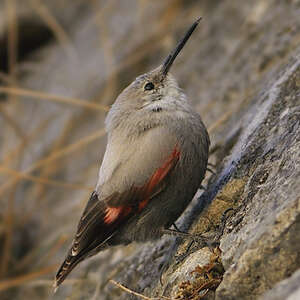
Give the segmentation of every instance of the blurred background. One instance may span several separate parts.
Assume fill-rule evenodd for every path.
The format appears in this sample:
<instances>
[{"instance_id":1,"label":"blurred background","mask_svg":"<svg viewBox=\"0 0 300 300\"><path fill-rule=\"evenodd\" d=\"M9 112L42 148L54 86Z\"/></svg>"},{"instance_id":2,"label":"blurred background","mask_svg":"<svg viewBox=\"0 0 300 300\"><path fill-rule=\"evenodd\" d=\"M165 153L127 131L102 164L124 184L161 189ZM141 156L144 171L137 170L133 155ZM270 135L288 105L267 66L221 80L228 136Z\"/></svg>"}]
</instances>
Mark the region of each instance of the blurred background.
<instances>
[{"instance_id":1,"label":"blurred background","mask_svg":"<svg viewBox=\"0 0 300 300\"><path fill-rule=\"evenodd\" d=\"M56 270L63 259L71 241L78 219L95 184L105 145L104 120L106 113L118 94L136 77L159 65L174 46L185 30L199 16L204 17L200 25L175 63L172 72L175 76L209 129L213 148L223 142L224 135L234 131L236 112L247 108L253 96L259 92L261 87L274 73L274 68L287 62L288 56L299 44L299 1L273 1L255 0L251 1L189 0L121 0L0 0L0 299L46 299L52 296L52 283ZM126 257L134 253L136 245L128 248L103 254L101 275L97 273L98 269L88 262L74 272L66 282L64 291L59 291L55 297L63 299L69 295L71 286L83 280L91 282L90 290L102 289L108 273ZM210 162L217 163L225 155L221 153L210 157ZM87 278L88 271L102 277L101 288L93 275Z\"/></svg>"}]
</instances>

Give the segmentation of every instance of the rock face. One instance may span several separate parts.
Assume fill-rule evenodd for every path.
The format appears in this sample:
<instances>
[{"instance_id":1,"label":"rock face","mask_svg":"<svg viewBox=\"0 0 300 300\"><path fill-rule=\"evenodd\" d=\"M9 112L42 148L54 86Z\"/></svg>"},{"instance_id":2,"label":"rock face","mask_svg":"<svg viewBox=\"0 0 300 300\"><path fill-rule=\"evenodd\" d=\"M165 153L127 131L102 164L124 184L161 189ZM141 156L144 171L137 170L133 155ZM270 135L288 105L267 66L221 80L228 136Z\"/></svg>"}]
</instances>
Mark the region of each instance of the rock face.
<instances>
[{"instance_id":1,"label":"rock face","mask_svg":"<svg viewBox=\"0 0 300 300\"><path fill-rule=\"evenodd\" d=\"M197 16L203 15L203 21L175 64L172 71L201 115L210 133L213 150L209 161L216 166L214 175L207 174L206 190L198 193L177 224L183 230L212 237L219 228L223 212L231 207L218 247L211 249L194 244L186 251L189 241L165 237L154 243L117 248L106 251L78 266L53 297L51 285L57 266L63 259L72 237L80 214L94 184L105 145L103 128L104 112L72 105L40 101L29 95L15 96L2 91L0 102L0 151L3 163L0 167L0 202L3 209L0 213L0 291L1 299L138 299L139 297L124 291L107 280L112 279L134 291L149 297L167 297L173 299L298 299L300 282L300 20L300 2L296 0L272 1L255 0L242 3L238 0L212 1L112 1L105 4L77 0L55 5L55 1L44 1L46 10L64 29L63 35L57 36L57 30L50 34L51 38L25 53L13 77L1 76L2 86L15 86L60 96L89 99L90 103L109 105L123 88L137 76L157 66L176 42L184 30ZM34 6L21 8L17 15L21 23L39 10ZM0 43L4 43L8 21L0 21ZM7 170L22 170L25 174L21 176ZM3 15L4 3L0 3L0 16ZM67 185L71 182L81 182L76 185ZM28 1L38 6L39 1Z\"/></svg>"}]
</instances>

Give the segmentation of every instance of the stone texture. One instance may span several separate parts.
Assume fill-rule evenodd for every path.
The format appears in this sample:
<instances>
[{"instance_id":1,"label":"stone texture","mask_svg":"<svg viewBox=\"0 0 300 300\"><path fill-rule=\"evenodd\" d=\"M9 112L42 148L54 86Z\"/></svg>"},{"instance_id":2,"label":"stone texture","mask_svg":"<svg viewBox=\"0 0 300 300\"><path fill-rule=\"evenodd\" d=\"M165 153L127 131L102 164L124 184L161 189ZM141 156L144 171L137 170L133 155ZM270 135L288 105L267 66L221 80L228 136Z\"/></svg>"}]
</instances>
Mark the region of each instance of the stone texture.
<instances>
[{"instance_id":1,"label":"stone texture","mask_svg":"<svg viewBox=\"0 0 300 300\"><path fill-rule=\"evenodd\" d=\"M199 192L177 224L181 229L210 236L219 225L223 212L229 208L233 208L220 241L220 257L226 272L216 272L223 277L220 285L201 290L202 295L207 291L206 299L297 299L300 261L299 219L300 203L300 25L300 2L295 0L274 1L253 0L241 4L239 0L211 1L142 1L102 2L92 1L89 5L78 0L74 6L65 1L65 7L72 6L70 12L46 1L49 9L66 31L71 44L64 45L54 39L20 63L18 77L20 86L53 94L86 99L95 103L110 104L121 90L138 75L158 65L175 43L186 27L200 14L204 17L201 25L176 62L172 71L201 115L209 130L214 151L210 157L210 162L216 165L216 175L208 175L205 184L208 190ZM206 270L215 263L208 248L198 249L193 244L191 254L180 261L190 241L165 237L156 242L119 248L106 251L80 265L53 297L51 285L54 271L3 291L0 299L138 299L107 281L111 278L135 291L151 297L177 297L183 282L189 281L196 292L200 282L193 270ZM9 209L8 199L13 195L15 202L15 219L10 268L6 279L33 272L58 263L63 259L80 214L89 194L87 189L68 189L22 180L3 191L3 185L12 182L12 177L0 176L0 200L4 213ZM18 100L10 98L0 104L9 116L18 116L15 120L26 139L16 132L4 117L0 115L1 156L6 166L19 170L26 170L39 159L56 154L60 150L97 131L103 126L104 114L76 107L22 97ZM104 140L95 139L89 144L37 168L31 174L64 182L79 182L86 187L94 185L105 144ZM5 228L5 214L0 212L0 228ZM24 7L24 14L33 14L29 7ZM5 24L0 21L0 36ZM163 269L162 285L158 282ZM20 149L17 155L10 154L16 149ZM15 267L24 260L22 268ZM60 238L66 241L60 246Z\"/></svg>"},{"instance_id":2,"label":"stone texture","mask_svg":"<svg viewBox=\"0 0 300 300\"><path fill-rule=\"evenodd\" d=\"M283 299L292 300L296 300L300 298L300 270L298 270L290 277L282 281L275 285L273 289L272 289L260 298L260 299L267 300L279 300Z\"/></svg>"}]
</instances>

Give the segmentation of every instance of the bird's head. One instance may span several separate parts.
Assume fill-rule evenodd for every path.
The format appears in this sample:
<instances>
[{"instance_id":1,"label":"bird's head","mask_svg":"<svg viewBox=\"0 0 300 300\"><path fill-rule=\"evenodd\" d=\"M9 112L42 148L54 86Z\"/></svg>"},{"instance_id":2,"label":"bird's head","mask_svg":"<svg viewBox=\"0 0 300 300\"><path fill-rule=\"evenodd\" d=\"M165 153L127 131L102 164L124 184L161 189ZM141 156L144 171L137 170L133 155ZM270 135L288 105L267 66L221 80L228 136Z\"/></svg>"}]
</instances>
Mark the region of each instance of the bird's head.
<instances>
[{"instance_id":1,"label":"bird's head","mask_svg":"<svg viewBox=\"0 0 300 300\"><path fill-rule=\"evenodd\" d=\"M185 100L185 96L182 90L178 86L176 79L169 73L171 66L176 58L197 26L201 18L192 24L178 44L159 67L149 72L139 76L126 88L122 92L118 97L112 107L107 119L107 124L114 120L118 122L116 119L126 115L138 114L139 115L144 112L159 112L163 110L172 110L179 104L180 106L180 101Z\"/></svg>"}]
</instances>

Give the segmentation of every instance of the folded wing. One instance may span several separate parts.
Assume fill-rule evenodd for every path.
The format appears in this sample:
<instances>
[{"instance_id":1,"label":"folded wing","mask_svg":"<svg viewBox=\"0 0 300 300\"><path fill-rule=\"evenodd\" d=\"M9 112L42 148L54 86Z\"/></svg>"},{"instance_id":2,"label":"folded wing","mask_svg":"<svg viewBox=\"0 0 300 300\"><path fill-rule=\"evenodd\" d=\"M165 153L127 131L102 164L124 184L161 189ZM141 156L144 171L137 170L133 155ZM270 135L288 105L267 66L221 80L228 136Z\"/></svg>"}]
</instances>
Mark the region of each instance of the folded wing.
<instances>
[{"instance_id":1,"label":"folded wing","mask_svg":"<svg viewBox=\"0 0 300 300\"><path fill-rule=\"evenodd\" d=\"M61 284L66 277L76 265L87 257L94 255L101 250L106 248L110 238L116 234L119 228L125 224L131 218L142 211L156 194L163 190L167 177L171 175L174 168L180 158L180 150L178 146L169 135L164 141L168 143L163 151L158 148L151 153L154 159L153 168L149 176L144 180L143 184L137 185L132 182L126 181L127 186L123 183L124 188L121 191L113 192L108 196L103 199L99 199L97 192L93 192L88 202L78 225L77 231L71 248L65 260L57 273L55 281L55 287ZM122 173L122 165L127 166L125 162L116 161L115 163L118 167L118 171ZM133 159L137 158L136 163L139 163L139 158L141 153L137 151L136 155L130 158ZM137 172L141 172L139 166L137 166ZM161 133L159 139L164 139ZM153 138L152 134L147 138ZM143 173L149 173L149 169ZM110 180L109 176L106 176L107 180ZM168 153L163 153L165 149ZM155 141L160 143L163 141Z\"/></svg>"}]
</instances>

